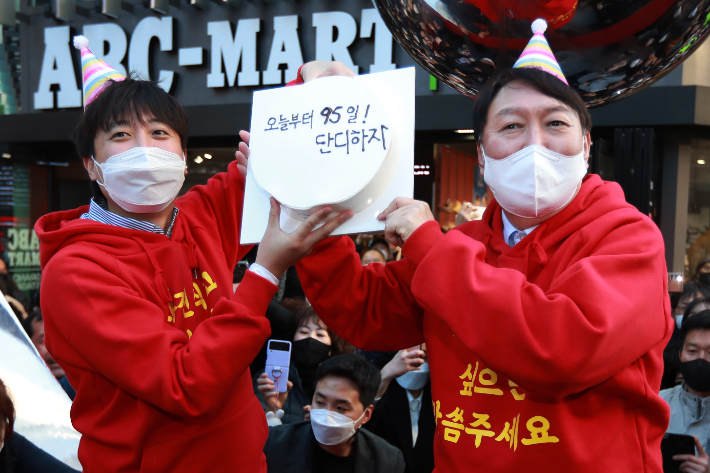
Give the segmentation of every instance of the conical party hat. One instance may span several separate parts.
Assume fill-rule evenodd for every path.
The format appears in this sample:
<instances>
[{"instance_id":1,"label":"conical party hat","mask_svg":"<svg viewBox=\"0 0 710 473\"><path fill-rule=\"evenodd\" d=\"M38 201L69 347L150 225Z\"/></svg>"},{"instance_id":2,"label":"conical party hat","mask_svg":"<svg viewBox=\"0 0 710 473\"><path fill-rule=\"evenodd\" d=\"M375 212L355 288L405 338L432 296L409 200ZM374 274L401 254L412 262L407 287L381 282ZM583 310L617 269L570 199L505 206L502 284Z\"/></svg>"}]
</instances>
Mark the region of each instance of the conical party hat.
<instances>
[{"instance_id":1,"label":"conical party hat","mask_svg":"<svg viewBox=\"0 0 710 473\"><path fill-rule=\"evenodd\" d=\"M96 98L107 84L109 80L118 81L123 81L126 77L121 74L105 62L94 55L88 48L88 39L84 36L76 36L73 41L74 47L81 51L82 74L83 78L84 109Z\"/></svg>"},{"instance_id":2,"label":"conical party hat","mask_svg":"<svg viewBox=\"0 0 710 473\"><path fill-rule=\"evenodd\" d=\"M548 25L544 19L537 19L532 24L532 30L534 34L521 55L513 66L515 68L527 68L531 67L543 70L557 77L566 84L568 83L544 35Z\"/></svg>"}]
</instances>

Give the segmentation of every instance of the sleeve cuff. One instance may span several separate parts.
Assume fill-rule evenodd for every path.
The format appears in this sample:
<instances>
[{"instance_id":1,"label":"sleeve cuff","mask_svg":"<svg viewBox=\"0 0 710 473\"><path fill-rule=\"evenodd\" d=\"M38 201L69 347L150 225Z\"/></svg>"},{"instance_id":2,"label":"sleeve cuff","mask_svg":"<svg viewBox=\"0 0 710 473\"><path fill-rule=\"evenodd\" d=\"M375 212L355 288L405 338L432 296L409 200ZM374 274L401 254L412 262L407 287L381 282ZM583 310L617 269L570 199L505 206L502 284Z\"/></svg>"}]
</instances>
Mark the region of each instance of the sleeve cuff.
<instances>
[{"instance_id":1,"label":"sleeve cuff","mask_svg":"<svg viewBox=\"0 0 710 473\"><path fill-rule=\"evenodd\" d=\"M255 315L264 315L273 297L278 290L278 285L273 284L265 278L257 275L252 271L248 270L232 298L232 299L245 305L251 309Z\"/></svg>"},{"instance_id":2,"label":"sleeve cuff","mask_svg":"<svg viewBox=\"0 0 710 473\"><path fill-rule=\"evenodd\" d=\"M305 64L300 66L298 70L296 79L293 80L287 83L286 86L290 86L303 84L304 82L303 77L302 79L301 71Z\"/></svg>"},{"instance_id":3,"label":"sleeve cuff","mask_svg":"<svg viewBox=\"0 0 710 473\"><path fill-rule=\"evenodd\" d=\"M404 244L402 248L402 255L413 262L417 265L422 261L429 251L439 239L444 236L437 221L432 220L425 223L416 230L411 235Z\"/></svg>"},{"instance_id":4,"label":"sleeve cuff","mask_svg":"<svg viewBox=\"0 0 710 473\"><path fill-rule=\"evenodd\" d=\"M275 276L272 273L262 266L256 263L253 263L248 270L266 279L273 284L279 286L279 279Z\"/></svg>"}]
</instances>

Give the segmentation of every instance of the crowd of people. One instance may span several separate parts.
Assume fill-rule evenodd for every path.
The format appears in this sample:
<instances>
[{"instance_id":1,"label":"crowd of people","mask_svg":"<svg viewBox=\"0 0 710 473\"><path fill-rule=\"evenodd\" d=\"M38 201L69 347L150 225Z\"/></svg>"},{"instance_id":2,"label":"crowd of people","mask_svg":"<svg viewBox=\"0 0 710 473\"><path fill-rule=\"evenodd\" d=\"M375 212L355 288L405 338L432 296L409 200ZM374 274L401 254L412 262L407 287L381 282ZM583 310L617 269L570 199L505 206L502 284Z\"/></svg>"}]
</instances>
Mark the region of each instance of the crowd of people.
<instances>
[{"instance_id":1,"label":"crowd of people","mask_svg":"<svg viewBox=\"0 0 710 473\"><path fill-rule=\"evenodd\" d=\"M73 401L71 422L82 435L78 454L84 471L355 472L557 471L560 467L580 473L661 472L661 440L665 432L693 435L696 450L673 456L682 472L707 473L710 336L709 261L703 261L671 306L662 237L653 222L626 202L619 186L587 174L592 122L585 105L561 75L525 65L501 72L478 96L473 113L480 167L495 197L481 217L471 205L463 205L458 226L444 234L425 202L397 197L377 218L385 223L384 237L328 237L353 214L320 207L291 234L280 229L280 204L272 198L267 230L257 249L237 244L249 150L249 132L241 132L242 143L227 171L177 197L184 180L188 125L186 111L154 82L117 77L91 54L84 41L79 41L85 73L85 110L73 138L93 185L94 197L87 207L45 215L36 223L43 269L39 307L16 314L36 348ZM9 471L67 471L44 456L40 467L30 465L32 446L13 430L14 410L11 398L0 384L1 463ZM328 75L353 75L341 63L311 62L302 67L293 85ZM269 339L290 342L288 379L280 380L285 366L266 370ZM104 87L94 86L103 73L107 79Z\"/></svg>"}]
</instances>

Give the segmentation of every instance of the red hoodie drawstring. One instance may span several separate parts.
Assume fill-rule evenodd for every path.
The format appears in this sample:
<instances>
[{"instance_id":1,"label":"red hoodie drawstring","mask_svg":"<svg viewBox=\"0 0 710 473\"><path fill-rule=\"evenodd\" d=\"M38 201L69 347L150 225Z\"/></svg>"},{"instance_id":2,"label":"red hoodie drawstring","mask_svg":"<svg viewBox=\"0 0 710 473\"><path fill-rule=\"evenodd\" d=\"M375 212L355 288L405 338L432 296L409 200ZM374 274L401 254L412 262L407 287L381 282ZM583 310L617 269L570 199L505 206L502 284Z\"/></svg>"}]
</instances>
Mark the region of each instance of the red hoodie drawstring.
<instances>
[{"instance_id":1,"label":"red hoodie drawstring","mask_svg":"<svg viewBox=\"0 0 710 473\"><path fill-rule=\"evenodd\" d=\"M488 232L487 231L483 241L483 246L487 249L484 253L484 262L488 263L488 245L490 240L492 236L492 234Z\"/></svg>"},{"instance_id":2,"label":"red hoodie drawstring","mask_svg":"<svg viewBox=\"0 0 710 473\"><path fill-rule=\"evenodd\" d=\"M185 232L185 237L187 241L188 252L187 252L190 265L193 275L193 279L198 279L199 269L197 258L197 246L191 234L187 228Z\"/></svg>"},{"instance_id":3,"label":"red hoodie drawstring","mask_svg":"<svg viewBox=\"0 0 710 473\"><path fill-rule=\"evenodd\" d=\"M549 260L547 255L543 247L539 242L541 236L546 229L547 225L542 223L539 228L536 229L537 231L535 236L533 240L526 250L525 263L525 274L527 278L530 250L533 249L537 255L541 266L546 266Z\"/></svg>"},{"instance_id":4,"label":"red hoodie drawstring","mask_svg":"<svg viewBox=\"0 0 710 473\"><path fill-rule=\"evenodd\" d=\"M164 273L153 253L145 242L136 237L130 237L140 245L148 256L151 263L155 271L154 276L157 290L163 301L172 305L172 294L164 278Z\"/></svg>"}]
</instances>

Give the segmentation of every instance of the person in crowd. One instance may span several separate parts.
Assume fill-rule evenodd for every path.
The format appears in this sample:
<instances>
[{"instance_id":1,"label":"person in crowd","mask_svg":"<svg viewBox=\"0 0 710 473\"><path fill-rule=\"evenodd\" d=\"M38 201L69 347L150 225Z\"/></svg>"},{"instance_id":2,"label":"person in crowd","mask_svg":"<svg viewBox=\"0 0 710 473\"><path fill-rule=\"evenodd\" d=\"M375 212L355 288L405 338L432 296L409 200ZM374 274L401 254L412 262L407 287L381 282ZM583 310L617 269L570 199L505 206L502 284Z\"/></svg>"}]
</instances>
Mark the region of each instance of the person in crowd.
<instances>
[{"instance_id":1,"label":"person in crowd","mask_svg":"<svg viewBox=\"0 0 710 473\"><path fill-rule=\"evenodd\" d=\"M684 313L689 304L697 299L710 297L710 287L707 288L699 283L690 281L683 284L683 291L679 299L673 314L677 327L680 328L682 324Z\"/></svg>"},{"instance_id":2,"label":"person in crowd","mask_svg":"<svg viewBox=\"0 0 710 473\"><path fill-rule=\"evenodd\" d=\"M269 436L264 450L269 472L288 473L402 473L405 467L404 458L400 451L375 435L361 428L372 416L374 398L380 383L380 372L358 354L345 354L330 358L320 365L316 373L316 384L309 420L293 424L288 424L269 428Z\"/></svg>"},{"instance_id":3,"label":"person in crowd","mask_svg":"<svg viewBox=\"0 0 710 473\"><path fill-rule=\"evenodd\" d=\"M674 387L682 382L682 375L680 372L680 364L679 353L682 347L680 340L680 328L683 320L689 316L707 308L706 292L710 296L710 291L705 291L704 287L692 282L684 283L683 290L672 313L676 324L673 329L673 333L663 352L664 364L664 370L661 385L661 390Z\"/></svg>"},{"instance_id":4,"label":"person in crowd","mask_svg":"<svg viewBox=\"0 0 710 473\"><path fill-rule=\"evenodd\" d=\"M387 260L386 254L379 248L370 248L363 253L361 260L363 265L367 265L371 263L377 263L386 264Z\"/></svg>"},{"instance_id":5,"label":"person in crowd","mask_svg":"<svg viewBox=\"0 0 710 473\"><path fill-rule=\"evenodd\" d=\"M321 364L331 357L346 353L352 352L354 348L331 331L318 316L310 305L304 303L295 312L296 331L292 341L291 358L288 380L288 393L281 393L275 403L269 399L277 396L274 383L263 371L263 362L261 368L262 372L256 382L260 400L265 411L275 411L281 408L284 412L281 423L295 423L306 419L315 390L316 371Z\"/></svg>"},{"instance_id":6,"label":"person in crowd","mask_svg":"<svg viewBox=\"0 0 710 473\"><path fill-rule=\"evenodd\" d=\"M671 433L694 435L697 455L678 455L673 458L681 462L680 471L687 473L710 473L710 460L706 452L710 451L710 308L684 318L680 333L680 370L683 376L683 384L660 392L660 396L670 405L670 420L667 431Z\"/></svg>"},{"instance_id":7,"label":"person in crowd","mask_svg":"<svg viewBox=\"0 0 710 473\"><path fill-rule=\"evenodd\" d=\"M710 291L710 257L697 264L694 280L704 289Z\"/></svg>"},{"instance_id":8,"label":"person in crowd","mask_svg":"<svg viewBox=\"0 0 710 473\"><path fill-rule=\"evenodd\" d=\"M37 350L40 356L45 362L47 366L72 401L77 394L67 379L64 371L54 359L47 349L44 340L45 336L44 327L44 323L40 307L36 308L30 316L22 322L22 326Z\"/></svg>"},{"instance_id":9,"label":"person in crowd","mask_svg":"<svg viewBox=\"0 0 710 473\"><path fill-rule=\"evenodd\" d=\"M233 269L250 248L238 244L247 158L241 151L226 170L176 199L184 180L188 125L186 111L155 82L122 77L88 50L85 37L76 39L85 73L85 111L72 137L96 192L90 206L45 215L36 223L42 269L41 300L47 348L78 392L71 409L72 424L82 434L78 456L86 472L140 471L265 472L263 449L268 433L248 368L271 332L264 312L278 288L278 277L311 249L301 241L289 244L305 231L313 245L345 220L341 216L311 232L332 210L327 207L315 213L291 235L269 233L262 242L255 261L234 293ZM275 206L269 216L269 227L278 226Z\"/></svg>"},{"instance_id":10,"label":"person in crowd","mask_svg":"<svg viewBox=\"0 0 710 473\"><path fill-rule=\"evenodd\" d=\"M21 323L28 318L28 314L25 308L21 302L14 298L8 295L4 295L5 298L10 307L17 319Z\"/></svg>"},{"instance_id":11,"label":"person in crowd","mask_svg":"<svg viewBox=\"0 0 710 473\"><path fill-rule=\"evenodd\" d=\"M27 312L27 302L24 294L18 287L8 269L7 261L4 256L0 253L0 292L10 301L16 301L19 309L20 305L26 316Z\"/></svg>"},{"instance_id":12,"label":"person in crowd","mask_svg":"<svg viewBox=\"0 0 710 473\"><path fill-rule=\"evenodd\" d=\"M381 371L382 380L378 392L372 417L365 428L399 449L403 454L407 473L431 473L434 468L433 440L436 426L433 411L429 407L432 403L429 371L426 353L426 346L424 344L399 351L395 356Z\"/></svg>"},{"instance_id":13,"label":"person in crowd","mask_svg":"<svg viewBox=\"0 0 710 473\"><path fill-rule=\"evenodd\" d=\"M13 401L4 383L0 378L0 472L5 473L74 473L78 471L73 469L38 447L14 430L15 410Z\"/></svg>"},{"instance_id":14,"label":"person in crowd","mask_svg":"<svg viewBox=\"0 0 710 473\"><path fill-rule=\"evenodd\" d=\"M461 207L459 211L455 216L455 226L457 226L470 221L477 220L481 218L482 213L480 209L469 202L464 202Z\"/></svg>"},{"instance_id":15,"label":"person in crowd","mask_svg":"<svg viewBox=\"0 0 710 473\"><path fill-rule=\"evenodd\" d=\"M516 67L502 71L481 89L474 106L474 127L481 171L496 200L489 202L482 220L463 224L444 235L426 203L399 197L380 215L389 242L402 248L403 260L382 265L362 266L350 237L326 239L297 265L305 293L326 324L360 349L386 351L426 343L433 377L432 396L438 431L434 441L437 470L442 472L481 471L556 471L562 466L578 473L661 472L660 442L668 424L668 407L658 395L662 372L662 353L673 331L662 236L654 223L626 201L619 185L587 174L592 120L579 95L569 86L555 62L536 64L533 48L545 48L544 22L536 20L535 36ZM297 82L325 75L353 75L340 64L314 61L302 67Z\"/></svg>"},{"instance_id":16,"label":"person in crowd","mask_svg":"<svg viewBox=\"0 0 710 473\"><path fill-rule=\"evenodd\" d=\"M370 241L369 246L370 249L379 249L383 254L385 256L386 262L392 260L392 249L386 239L379 236Z\"/></svg>"}]
</instances>

